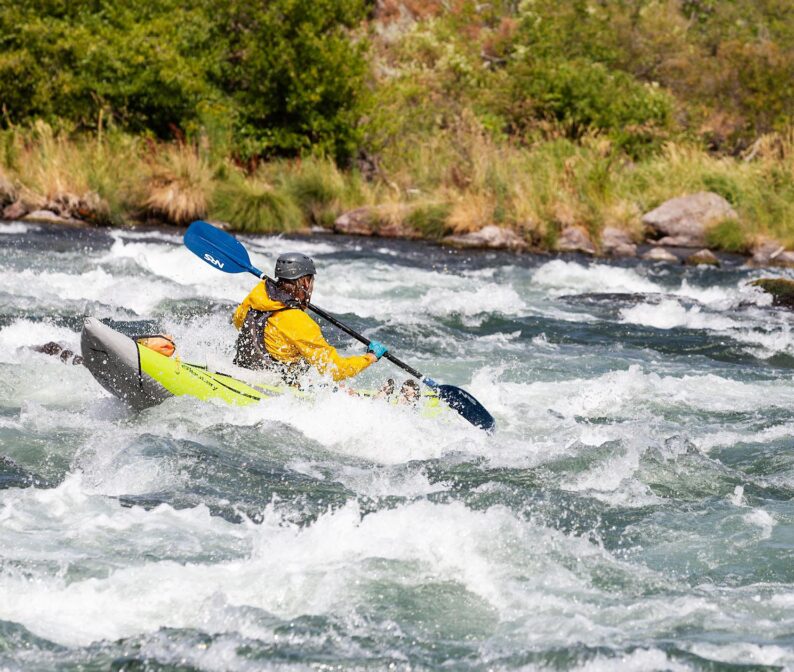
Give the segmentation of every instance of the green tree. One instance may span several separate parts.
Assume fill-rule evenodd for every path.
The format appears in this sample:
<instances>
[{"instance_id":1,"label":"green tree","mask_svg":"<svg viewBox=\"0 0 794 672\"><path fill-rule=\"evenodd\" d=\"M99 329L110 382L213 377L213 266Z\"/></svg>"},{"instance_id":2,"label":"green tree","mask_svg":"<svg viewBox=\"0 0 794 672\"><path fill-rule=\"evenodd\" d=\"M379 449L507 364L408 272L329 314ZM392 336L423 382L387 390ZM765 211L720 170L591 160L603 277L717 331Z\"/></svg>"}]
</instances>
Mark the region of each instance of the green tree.
<instances>
[{"instance_id":1,"label":"green tree","mask_svg":"<svg viewBox=\"0 0 794 672\"><path fill-rule=\"evenodd\" d=\"M365 41L354 42L349 33L365 16L364 0L272 0L268 2L253 2L242 0L218 1L213 12L220 32L227 41L226 54L216 83L231 100L236 113L236 126L241 152L250 156L300 153L313 148L342 160L350 156L359 141L358 121L367 68Z\"/></svg>"},{"instance_id":2,"label":"green tree","mask_svg":"<svg viewBox=\"0 0 794 672\"><path fill-rule=\"evenodd\" d=\"M189 8L176 0L145 0L130 4L99 0L24 0L20 2L5 1L0 4L0 95L8 120L20 122L39 117L57 126L62 119L80 127L95 127L101 111L134 132L147 130L164 137L194 119L197 104L214 93L207 79L217 50L205 13L198 7Z\"/></svg>"},{"instance_id":3,"label":"green tree","mask_svg":"<svg viewBox=\"0 0 794 672\"><path fill-rule=\"evenodd\" d=\"M133 4L107 0L0 0L0 101L5 111L4 122L21 123L41 117L54 126L95 127L101 113L126 129L168 137L199 127L211 109L214 125L223 116L235 133L232 145L244 157L299 153L315 149L342 159L352 153L359 138L357 128L367 67L364 41L353 42L350 31L365 17L364 0L198 0L190 4L179 0L137 0Z\"/></svg>"}]
</instances>

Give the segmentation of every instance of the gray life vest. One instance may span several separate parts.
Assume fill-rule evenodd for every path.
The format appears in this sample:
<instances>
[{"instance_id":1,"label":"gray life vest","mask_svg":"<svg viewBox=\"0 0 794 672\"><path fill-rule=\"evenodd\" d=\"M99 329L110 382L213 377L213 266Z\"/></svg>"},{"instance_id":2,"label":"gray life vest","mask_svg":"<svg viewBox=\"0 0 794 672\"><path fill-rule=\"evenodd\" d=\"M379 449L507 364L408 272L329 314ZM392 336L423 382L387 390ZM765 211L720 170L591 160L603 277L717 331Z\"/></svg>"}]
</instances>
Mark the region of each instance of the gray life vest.
<instances>
[{"instance_id":1,"label":"gray life vest","mask_svg":"<svg viewBox=\"0 0 794 672\"><path fill-rule=\"evenodd\" d=\"M274 358L267 350L264 340L265 329L271 316L284 310L295 309L301 309L301 304L293 297L276 286L271 280L266 280L266 292L269 298L284 304L284 308L280 308L272 311L263 311L250 308L246 315L237 338L235 357L233 361L236 366L254 370L269 370L278 373L286 383L293 385L297 384L298 378L310 368L308 362L302 361L291 363L282 362Z\"/></svg>"}]
</instances>

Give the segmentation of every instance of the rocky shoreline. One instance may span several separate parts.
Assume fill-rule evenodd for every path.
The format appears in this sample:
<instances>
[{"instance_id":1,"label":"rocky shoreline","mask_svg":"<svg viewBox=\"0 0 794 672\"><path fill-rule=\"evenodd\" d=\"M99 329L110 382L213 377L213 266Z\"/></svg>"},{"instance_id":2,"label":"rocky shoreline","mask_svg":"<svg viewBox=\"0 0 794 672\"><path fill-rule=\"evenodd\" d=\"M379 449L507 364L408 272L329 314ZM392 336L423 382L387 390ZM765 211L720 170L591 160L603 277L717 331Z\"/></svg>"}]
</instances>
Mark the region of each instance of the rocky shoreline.
<instances>
[{"instance_id":1,"label":"rocky shoreline","mask_svg":"<svg viewBox=\"0 0 794 672\"><path fill-rule=\"evenodd\" d=\"M394 207L364 206L345 213L336 218L331 229L312 227L304 232L330 232L351 235L409 239L423 239L461 249L485 249L540 253L577 253L593 257L614 258L639 258L654 262L717 266L721 263L715 248L709 248L707 239L710 227L728 220L738 221L738 215L727 200L714 192L701 192L671 199L642 216L643 231L641 237L615 226L606 226L596 239L583 225L570 224L562 227L552 246L534 244L515 229L488 223L476 231L433 238L406 224L405 218L394 217ZM0 220L74 226L108 225L103 216L104 207L100 198L90 194L79 198L65 193L52 199L32 199L0 186ZM769 238L758 238L747 255L747 264L756 267L794 267L794 250L788 250L779 241Z\"/></svg>"},{"instance_id":2,"label":"rocky shoreline","mask_svg":"<svg viewBox=\"0 0 794 672\"><path fill-rule=\"evenodd\" d=\"M562 228L552 248L534 246L514 229L488 224L476 231L433 239L406 225L404 218L393 219L394 207L368 206L358 208L337 217L332 228L314 227L298 233L323 233L418 240L422 239L459 249L503 250L518 253L571 253L612 260L638 258L649 262L719 267L726 256L744 258L746 266L756 268L773 267L794 269L794 251L788 250L780 242L770 238L757 239L747 255L728 254L707 247L707 235L710 227L727 220L738 220L738 215L727 201L716 193L700 192L668 200L642 217L643 235L639 238L622 229L608 226L601 231L599 239L595 240L584 226L569 225ZM7 221L77 227L108 225L102 216L102 204L99 198L79 198L63 195L47 201L27 199L22 195L9 202L8 195L17 195L0 185L0 196L6 195L5 204L0 198L0 221ZM780 278L761 278L752 283L773 296L773 306L794 310L794 281Z\"/></svg>"},{"instance_id":3,"label":"rocky shoreline","mask_svg":"<svg viewBox=\"0 0 794 672\"><path fill-rule=\"evenodd\" d=\"M708 246L708 232L711 227L725 221L738 221L739 216L727 200L713 192L700 192L671 199L642 216L643 234L638 237L625 230L607 225L596 240L583 225L564 225L551 248L534 246L515 229L489 224L477 231L446 236L440 239L439 243L462 249L497 249L518 252L544 252L577 253L595 257L616 258L640 258L655 262L718 266L721 262L715 251ZM382 208L371 206L356 209L337 218L334 224L334 231L342 234L416 239L422 237L419 232L402 223L394 224ZM794 251L788 250L780 242L770 238L760 238L755 241L747 256L747 265L760 266L794 267Z\"/></svg>"}]
</instances>

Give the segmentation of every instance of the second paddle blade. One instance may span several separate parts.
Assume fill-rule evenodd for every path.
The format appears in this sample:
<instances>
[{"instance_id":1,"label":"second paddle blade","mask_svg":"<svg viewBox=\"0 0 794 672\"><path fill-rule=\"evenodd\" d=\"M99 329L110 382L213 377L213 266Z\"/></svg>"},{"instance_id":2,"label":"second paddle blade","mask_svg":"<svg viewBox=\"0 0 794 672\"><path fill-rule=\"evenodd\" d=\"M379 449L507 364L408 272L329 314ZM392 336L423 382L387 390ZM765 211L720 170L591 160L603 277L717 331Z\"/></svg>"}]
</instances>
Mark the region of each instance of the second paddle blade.
<instances>
[{"instance_id":1,"label":"second paddle blade","mask_svg":"<svg viewBox=\"0 0 794 672\"><path fill-rule=\"evenodd\" d=\"M488 432L492 432L495 428L495 420L479 401L466 391L458 387L450 385L438 385L435 389L440 398L469 422L474 425Z\"/></svg>"}]
</instances>

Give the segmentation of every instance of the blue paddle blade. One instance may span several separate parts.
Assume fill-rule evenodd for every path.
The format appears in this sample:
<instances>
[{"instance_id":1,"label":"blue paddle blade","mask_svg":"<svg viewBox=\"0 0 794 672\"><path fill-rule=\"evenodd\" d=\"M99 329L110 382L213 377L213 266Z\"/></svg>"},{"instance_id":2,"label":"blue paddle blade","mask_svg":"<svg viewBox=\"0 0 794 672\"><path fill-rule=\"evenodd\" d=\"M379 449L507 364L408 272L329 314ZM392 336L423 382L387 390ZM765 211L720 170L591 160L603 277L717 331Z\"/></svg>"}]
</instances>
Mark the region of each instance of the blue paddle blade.
<instances>
[{"instance_id":1,"label":"blue paddle blade","mask_svg":"<svg viewBox=\"0 0 794 672\"><path fill-rule=\"evenodd\" d=\"M466 391L456 386L442 384L434 386L433 388L441 399L470 423L488 432L492 432L495 428L495 420L479 401Z\"/></svg>"},{"instance_id":2,"label":"blue paddle blade","mask_svg":"<svg viewBox=\"0 0 794 672\"><path fill-rule=\"evenodd\" d=\"M262 275L261 271L252 266L248 253L244 246L231 235L206 222L198 220L193 222L184 233L184 243L188 249L208 264L227 273L250 272L258 277Z\"/></svg>"}]
</instances>

